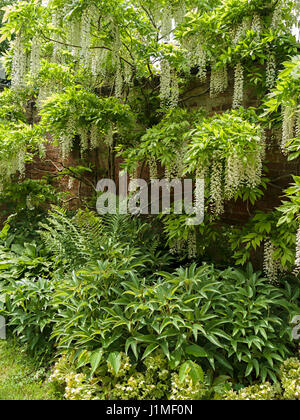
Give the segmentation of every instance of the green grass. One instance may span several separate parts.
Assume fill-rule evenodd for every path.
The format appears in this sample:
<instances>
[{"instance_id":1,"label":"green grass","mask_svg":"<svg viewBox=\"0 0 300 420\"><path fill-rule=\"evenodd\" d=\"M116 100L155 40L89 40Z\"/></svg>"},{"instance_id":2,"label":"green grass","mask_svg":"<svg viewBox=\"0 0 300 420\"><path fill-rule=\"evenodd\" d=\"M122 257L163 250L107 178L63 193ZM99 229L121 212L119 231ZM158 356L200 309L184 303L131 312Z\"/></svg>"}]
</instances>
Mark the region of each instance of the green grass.
<instances>
[{"instance_id":1,"label":"green grass","mask_svg":"<svg viewBox=\"0 0 300 420\"><path fill-rule=\"evenodd\" d=\"M45 369L38 367L35 360L22 351L22 347L20 347L14 339L9 339L6 341L0 340L0 400L52 400L57 399L50 386L45 380Z\"/></svg>"}]
</instances>

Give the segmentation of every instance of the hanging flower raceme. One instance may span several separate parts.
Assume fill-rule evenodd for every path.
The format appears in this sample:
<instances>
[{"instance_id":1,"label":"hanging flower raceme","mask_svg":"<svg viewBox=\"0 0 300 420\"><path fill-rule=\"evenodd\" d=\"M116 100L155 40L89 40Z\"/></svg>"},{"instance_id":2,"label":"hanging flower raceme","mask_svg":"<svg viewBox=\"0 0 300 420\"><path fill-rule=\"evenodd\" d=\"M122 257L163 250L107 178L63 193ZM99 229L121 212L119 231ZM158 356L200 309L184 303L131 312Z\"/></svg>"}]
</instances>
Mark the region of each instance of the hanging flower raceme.
<instances>
[{"instance_id":1,"label":"hanging flower raceme","mask_svg":"<svg viewBox=\"0 0 300 420\"><path fill-rule=\"evenodd\" d=\"M78 128L78 133L80 137L80 143L81 155L85 155L84 154L89 148L89 131L87 126L82 126Z\"/></svg>"},{"instance_id":2,"label":"hanging flower raceme","mask_svg":"<svg viewBox=\"0 0 300 420\"><path fill-rule=\"evenodd\" d=\"M90 132L90 142L91 150L95 150L98 146L99 148L100 140L99 130L96 124L92 124Z\"/></svg>"},{"instance_id":3,"label":"hanging flower raceme","mask_svg":"<svg viewBox=\"0 0 300 420\"><path fill-rule=\"evenodd\" d=\"M150 173L150 179L154 181L158 179L158 172L156 159L154 157L150 157L148 161Z\"/></svg>"},{"instance_id":4,"label":"hanging flower raceme","mask_svg":"<svg viewBox=\"0 0 300 420\"><path fill-rule=\"evenodd\" d=\"M41 41L38 36L35 36L32 40L31 52L30 59L30 69L32 74L35 75L39 72L40 66L40 61L41 51L40 44L41 46Z\"/></svg>"},{"instance_id":5,"label":"hanging flower raceme","mask_svg":"<svg viewBox=\"0 0 300 420\"><path fill-rule=\"evenodd\" d=\"M287 105L282 107L282 117L283 121L282 132L282 141L281 148L283 153L286 154L286 147L288 142L293 138L294 138L295 130L295 115L293 107Z\"/></svg>"},{"instance_id":6,"label":"hanging flower raceme","mask_svg":"<svg viewBox=\"0 0 300 420\"><path fill-rule=\"evenodd\" d=\"M242 64L238 63L235 68L234 90L233 105L233 109L236 109L242 106L244 98L244 69Z\"/></svg>"},{"instance_id":7,"label":"hanging flower raceme","mask_svg":"<svg viewBox=\"0 0 300 420\"><path fill-rule=\"evenodd\" d=\"M279 0L273 13L271 24L271 29L275 31L276 30L277 30L282 21L282 7L281 0Z\"/></svg>"},{"instance_id":8,"label":"hanging flower raceme","mask_svg":"<svg viewBox=\"0 0 300 420\"><path fill-rule=\"evenodd\" d=\"M63 40L62 39L60 35L59 30L61 28L63 17L64 19L64 8L58 8L56 9L55 9L52 15L52 25L55 29L52 35L53 43L53 49L52 60L54 63L59 62L61 53L62 45Z\"/></svg>"},{"instance_id":9,"label":"hanging flower raceme","mask_svg":"<svg viewBox=\"0 0 300 420\"><path fill-rule=\"evenodd\" d=\"M197 256L197 237L196 232L195 230L191 230L189 233L188 239L187 244L188 242L188 258L191 259L195 259Z\"/></svg>"},{"instance_id":10,"label":"hanging flower raceme","mask_svg":"<svg viewBox=\"0 0 300 420\"><path fill-rule=\"evenodd\" d=\"M179 87L177 74L175 69L171 74L170 91L170 108L174 108L178 105L179 97Z\"/></svg>"},{"instance_id":11,"label":"hanging flower raceme","mask_svg":"<svg viewBox=\"0 0 300 420\"><path fill-rule=\"evenodd\" d=\"M25 49L24 43L21 35L19 34L16 38L13 48L12 68L11 73L11 85L12 89L17 89L23 87L25 83L25 79L27 68L27 55Z\"/></svg>"},{"instance_id":12,"label":"hanging flower raceme","mask_svg":"<svg viewBox=\"0 0 300 420\"><path fill-rule=\"evenodd\" d=\"M252 29L256 30L255 25L253 28L253 23L248 17L245 17L240 25L235 28L231 31L232 42L234 47L236 47L242 40L246 35L248 30ZM256 23L257 25L257 20L256 22L253 22Z\"/></svg>"},{"instance_id":13,"label":"hanging flower raceme","mask_svg":"<svg viewBox=\"0 0 300 420\"><path fill-rule=\"evenodd\" d=\"M204 200L205 194L205 171L203 171L198 169L196 173L196 179L195 196L195 200L194 205L196 214L197 214L200 219L204 219L205 211L205 204Z\"/></svg>"},{"instance_id":14,"label":"hanging flower raceme","mask_svg":"<svg viewBox=\"0 0 300 420\"><path fill-rule=\"evenodd\" d=\"M116 71L115 82L115 95L117 98L121 98L122 97L123 87L123 77L121 64L122 63L118 62Z\"/></svg>"},{"instance_id":15,"label":"hanging flower raceme","mask_svg":"<svg viewBox=\"0 0 300 420\"><path fill-rule=\"evenodd\" d=\"M260 16L256 13L255 12L252 23L252 27L251 28L255 35L259 36L262 30L262 24Z\"/></svg>"},{"instance_id":16,"label":"hanging flower raceme","mask_svg":"<svg viewBox=\"0 0 300 420\"><path fill-rule=\"evenodd\" d=\"M183 0L181 0L177 6L176 7L173 14L176 24L179 25L183 22L187 11L185 1Z\"/></svg>"},{"instance_id":17,"label":"hanging flower raceme","mask_svg":"<svg viewBox=\"0 0 300 420\"><path fill-rule=\"evenodd\" d=\"M108 130L108 132L105 138L104 143L108 146L110 147L108 148L112 148L113 144L113 125L111 125Z\"/></svg>"},{"instance_id":18,"label":"hanging flower raceme","mask_svg":"<svg viewBox=\"0 0 300 420\"><path fill-rule=\"evenodd\" d=\"M205 48L199 46L196 51L196 65L197 65L199 69L197 77L198 76L200 80L200 82L204 83L206 81L207 75L207 54Z\"/></svg>"},{"instance_id":19,"label":"hanging flower raceme","mask_svg":"<svg viewBox=\"0 0 300 420\"><path fill-rule=\"evenodd\" d=\"M69 27L69 40L71 47L71 52L74 58L75 57L80 53L81 39L81 23L79 19L75 18L70 22Z\"/></svg>"},{"instance_id":20,"label":"hanging flower raceme","mask_svg":"<svg viewBox=\"0 0 300 420\"><path fill-rule=\"evenodd\" d=\"M169 41L170 39L172 28L172 16L171 9L169 5L167 5L164 9L162 14L161 29L161 36L165 41Z\"/></svg>"},{"instance_id":21,"label":"hanging flower raceme","mask_svg":"<svg viewBox=\"0 0 300 420\"><path fill-rule=\"evenodd\" d=\"M298 274L300 271L300 226L297 231L296 240L296 250L295 269L295 274Z\"/></svg>"},{"instance_id":22,"label":"hanging flower raceme","mask_svg":"<svg viewBox=\"0 0 300 420\"><path fill-rule=\"evenodd\" d=\"M210 184L210 200L211 204L212 212L215 216L219 216L223 214L224 210L224 205L223 182L223 168L222 161L216 156L213 161L210 175L211 179Z\"/></svg>"},{"instance_id":23,"label":"hanging flower raceme","mask_svg":"<svg viewBox=\"0 0 300 420\"><path fill-rule=\"evenodd\" d=\"M20 178L22 178L25 176L25 172L26 162L25 164L26 156L26 146L24 145L22 145L18 153L18 171L20 175Z\"/></svg>"},{"instance_id":24,"label":"hanging flower raceme","mask_svg":"<svg viewBox=\"0 0 300 420\"><path fill-rule=\"evenodd\" d=\"M277 262L275 258L275 254L276 248L271 240L266 240L264 246L264 271L267 277L271 283L277 283L278 279L278 275L280 267L279 263Z\"/></svg>"},{"instance_id":25,"label":"hanging flower raceme","mask_svg":"<svg viewBox=\"0 0 300 420\"><path fill-rule=\"evenodd\" d=\"M274 54L272 53L270 53L268 57L266 73L266 85L269 90L270 90L275 87L276 81L276 59Z\"/></svg>"},{"instance_id":26,"label":"hanging flower raceme","mask_svg":"<svg viewBox=\"0 0 300 420\"><path fill-rule=\"evenodd\" d=\"M64 162L69 156L72 150L73 146L73 142L76 131L76 121L75 119L72 115L68 120L65 132L61 135L60 140L61 147L62 153L62 158Z\"/></svg>"},{"instance_id":27,"label":"hanging flower raceme","mask_svg":"<svg viewBox=\"0 0 300 420\"><path fill-rule=\"evenodd\" d=\"M171 74L171 68L169 63L167 60L163 60L161 63L160 87L160 98L163 106L169 103L171 92L171 79L172 81Z\"/></svg>"},{"instance_id":28,"label":"hanging flower raceme","mask_svg":"<svg viewBox=\"0 0 300 420\"><path fill-rule=\"evenodd\" d=\"M244 177L244 170L242 162L240 158L236 153L231 153L228 157L226 164L225 175L225 197L229 200L233 198L238 190Z\"/></svg>"},{"instance_id":29,"label":"hanging flower raceme","mask_svg":"<svg viewBox=\"0 0 300 420\"><path fill-rule=\"evenodd\" d=\"M210 93L211 97L214 97L219 95L219 94L225 92L228 87L228 79L227 66L224 67L220 69L212 69L211 74L210 89Z\"/></svg>"},{"instance_id":30,"label":"hanging flower raceme","mask_svg":"<svg viewBox=\"0 0 300 420\"><path fill-rule=\"evenodd\" d=\"M82 15L81 22L81 56L82 64L87 67L90 63L90 53L91 31L91 11L89 10L85 10Z\"/></svg>"}]
</instances>

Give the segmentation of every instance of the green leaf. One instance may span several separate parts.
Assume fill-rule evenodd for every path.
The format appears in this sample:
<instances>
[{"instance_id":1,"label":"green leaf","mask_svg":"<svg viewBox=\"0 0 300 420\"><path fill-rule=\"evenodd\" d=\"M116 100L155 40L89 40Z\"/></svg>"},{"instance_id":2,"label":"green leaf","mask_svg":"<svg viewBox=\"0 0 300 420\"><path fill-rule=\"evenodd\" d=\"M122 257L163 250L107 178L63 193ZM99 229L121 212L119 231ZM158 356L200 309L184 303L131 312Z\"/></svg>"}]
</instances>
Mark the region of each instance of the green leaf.
<instances>
[{"instance_id":1,"label":"green leaf","mask_svg":"<svg viewBox=\"0 0 300 420\"><path fill-rule=\"evenodd\" d=\"M185 351L188 355L192 355L193 356L202 358L204 357L208 357L208 353L207 352L204 348L199 346L195 344L194 344L190 346L188 346L185 350Z\"/></svg>"},{"instance_id":2,"label":"green leaf","mask_svg":"<svg viewBox=\"0 0 300 420\"><path fill-rule=\"evenodd\" d=\"M99 350L92 353L90 361L92 370L91 371L91 376L93 375L99 366L102 359L103 353L103 349L99 349Z\"/></svg>"},{"instance_id":3,"label":"green leaf","mask_svg":"<svg viewBox=\"0 0 300 420\"><path fill-rule=\"evenodd\" d=\"M159 347L159 344L154 343L147 346L147 347L143 355L142 360L143 360L147 357L155 350Z\"/></svg>"},{"instance_id":4,"label":"green leaf","mask_svg":"<svg viewBox=\"0 0 300 420\"><path fill-rule=\"evenodd\" d=\"M110 353L107 360L110 364L112 368L115 375L117 375L120 369L121 365L121 353L119 352L112 352L114 353Z\"/></svg>"}]
</instances>

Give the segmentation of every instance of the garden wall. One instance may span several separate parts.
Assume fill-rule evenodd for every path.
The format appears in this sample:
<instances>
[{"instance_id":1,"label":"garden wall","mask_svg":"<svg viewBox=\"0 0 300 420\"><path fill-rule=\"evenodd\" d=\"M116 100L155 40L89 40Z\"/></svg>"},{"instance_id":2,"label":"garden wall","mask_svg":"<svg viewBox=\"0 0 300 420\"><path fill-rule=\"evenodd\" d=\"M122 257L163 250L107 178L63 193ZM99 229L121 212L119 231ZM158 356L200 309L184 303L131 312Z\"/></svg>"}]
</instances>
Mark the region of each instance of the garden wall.
<instances>
[{"instance_id":1,"label":"garden wall","mask_svg":"<svg viewBox=\"0 0 300 420\"><path fill-rule=\"evenodd\" d=\"M268 173L267 175L271 180L271 184L262 200L258 201L254 206L248 206L240 200L236 202L231 202L226 205L226 211L223 217L224 222L234 224L239 224L247 220L252 213L256 210L268 211L273 209L279 205L282 199L283 191L291 182L292 178L291 174L296 175L300 175L300 165L296 161L292 162L288 162L285 156L282 154L279 146L281 132L276 132L268 131L267 135L268 139L267 162ZM232 107L233 87L233 78L230 74L230 80L229 87L225 93L221 94L214 98L210 97L209 88L209 80L204 84L200 84L196 78L191 82L189 86L181 97L181 102L186 106L191 109L202 107L206 109L209 114L224 112ZM65 199L73 209L80 206L83 198L91 194L92 190L88 183L92 182L96 184L97 180L105 176L107 177L110 171L108 154L104 150L91 153L88 157L88 161L95 165L97 169L94 174L90 175L88 182L80 182L75 180L72 186L67 178L60 179L58 183L61 191L65 191L67 195ZM45 159L36 158L27 168L27 176L34 179L38 179L48 174L53 176L63 169L60 153L58 148L53 146L49 140ZM249 107L259 105L254 93L249 89L245 94L244 106ZM71 165L75 166L79 158L79 151L75 150L71 155L65 166ZM144 169L142 177L146 179L149 178L148 171ZM115 161L115 175L118 171L120 162Z\"/></svg>"}]
</instances>

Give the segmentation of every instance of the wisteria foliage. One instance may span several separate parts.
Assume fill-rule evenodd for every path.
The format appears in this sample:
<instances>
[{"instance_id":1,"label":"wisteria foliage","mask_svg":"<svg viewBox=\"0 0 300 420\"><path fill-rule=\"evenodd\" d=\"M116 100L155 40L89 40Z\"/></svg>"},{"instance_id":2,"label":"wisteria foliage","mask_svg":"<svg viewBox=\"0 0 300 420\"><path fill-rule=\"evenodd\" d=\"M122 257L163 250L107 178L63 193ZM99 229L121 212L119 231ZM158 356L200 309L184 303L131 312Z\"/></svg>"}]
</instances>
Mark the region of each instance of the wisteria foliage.
<instances>
[{"instance_id":1,"label":"wisteria foliage","mask_svg":"<svg viewBox=\"0 0 300 420\"><path fill-rule=\"evenodd\" d=\"M67 158L74 146L75 140L80 140L81 157L103 145L112 153L116 146L125 159L130 173L135 174L138 166L147 163L152 181L158 178L160 165L168 179L180 178L191 172L196 178L205 177L210 209L214 217L222 216L226 200L232 199L242 187L254 189L260 186L265 156L266 137L258 122L244 114L246 87L255 80L253 87L259 80L265 93L273 93L281 64L295 49L291 29L297 22L299 2L290 0L267 1L261 0L208 0L204 2L196 0L109 0L44 0L20 1L6 9L1 39L10 41L10 46L3 58L7 74L11 81L11 88L16 94L29 87L41 118L40 141L36 141L38 134L33 135L39 151L43 149L44 134L49 131L61 148L63 161ZM232 111L219 118L187 120L178 137L173 137L170 142L153 144L152 120L148 126L139 120L141 112L137 112L134 99L156 99L162 115L185 106L184 91L193 76L199 84L206 85L212 99L232 91ZM285 154L289 141L299 133L298 99L289 100L287 96L277 107L281 106L282 122L282 149ZM23 175L27 157L27 136L22 136L23 141L10 161L10 170L6 169L5 159L1 160L1 173L7 177L16 173ZM187 241L190 257L195 254L197 246L193 231ZM271 245L266 244L266 263L271 271ZM262 78L256 79L253 61L261 67ZM203 191L196 187L196 206ZM233 136L232 128L238 125L239 136ZM136 126L135 131L127 128L134 119ZM12 134L17 127L10 126Z\"/></svg>"}]
</instances>

